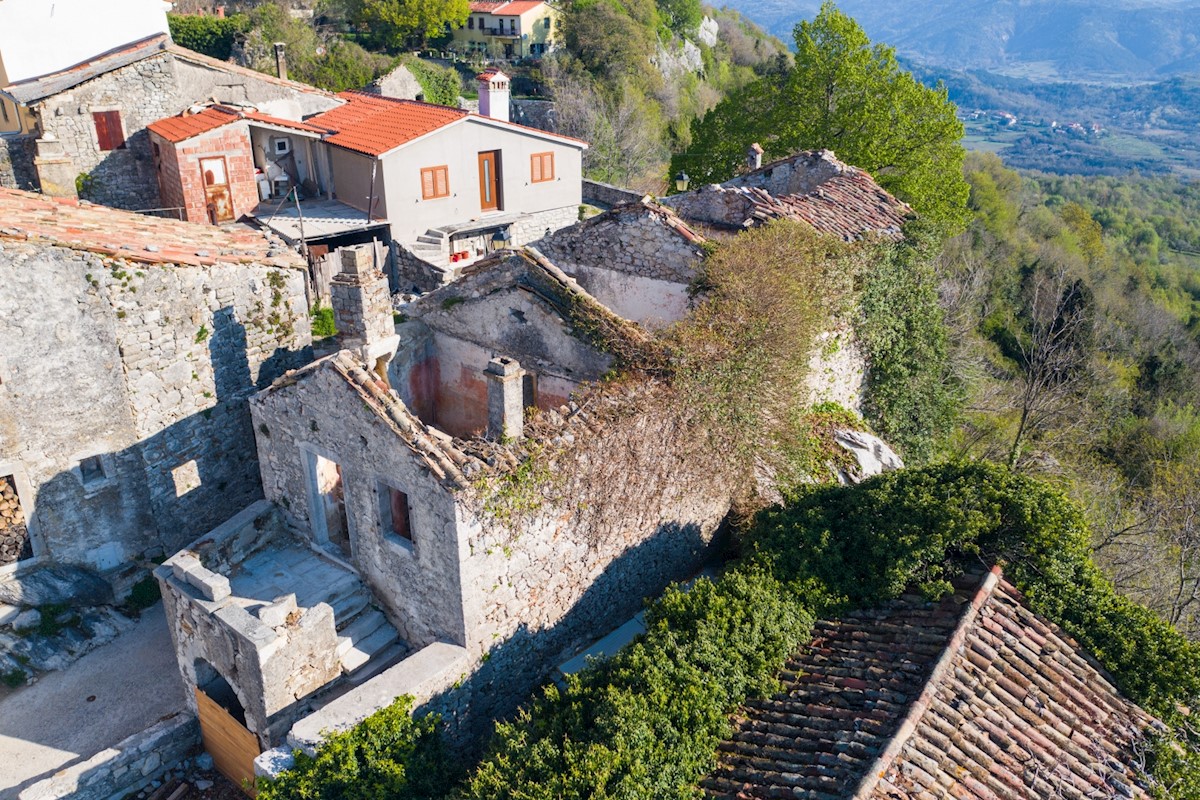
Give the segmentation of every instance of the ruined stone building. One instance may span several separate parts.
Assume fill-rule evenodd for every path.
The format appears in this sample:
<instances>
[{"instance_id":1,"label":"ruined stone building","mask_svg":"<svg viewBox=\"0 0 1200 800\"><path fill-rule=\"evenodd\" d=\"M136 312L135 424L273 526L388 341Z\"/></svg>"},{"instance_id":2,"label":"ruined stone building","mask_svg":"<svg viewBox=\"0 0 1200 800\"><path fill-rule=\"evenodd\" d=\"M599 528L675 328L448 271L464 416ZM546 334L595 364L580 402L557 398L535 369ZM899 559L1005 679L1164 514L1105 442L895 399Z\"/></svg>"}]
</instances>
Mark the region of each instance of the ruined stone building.
<instances>
[{"instance_id":1,"label":"ruined stone building","mask_svg":"<svg viewBox=\"0 0 1200 800\"><path fill-rule=\"evenodd\" d=\"M23 523L0 529L0 538L17 540L16 555L1 547L0 581L48 563L80 564L117 579L145 559L168 554L261 496L247 398L254 390L311 358L303 263L291 250L253 230L202 227L0 188L0 473L0 483L16 489Z\"/></svg>"},{"instance_id":2,"label":"ruined stone building","mask_svg":"<svg viewBox=\"0 0 1200 800\"><path fill-rule=\"evenodd\" d=\"M335 96L310 86L255 72L181 48L170 41L163 3L152 0L121 0L100 4L84 0L59 0L51 5L37 0L5 0L0 12L0 118L14 121L0 127L0 186L36 190L52 195L72 197L79 193L96 202L127 209L161 209L156 160L146 127L156 120L182 112L194 105L214 102L253 106L263 113L295 121L342 104Z\"/></svg>"}]
</instances>

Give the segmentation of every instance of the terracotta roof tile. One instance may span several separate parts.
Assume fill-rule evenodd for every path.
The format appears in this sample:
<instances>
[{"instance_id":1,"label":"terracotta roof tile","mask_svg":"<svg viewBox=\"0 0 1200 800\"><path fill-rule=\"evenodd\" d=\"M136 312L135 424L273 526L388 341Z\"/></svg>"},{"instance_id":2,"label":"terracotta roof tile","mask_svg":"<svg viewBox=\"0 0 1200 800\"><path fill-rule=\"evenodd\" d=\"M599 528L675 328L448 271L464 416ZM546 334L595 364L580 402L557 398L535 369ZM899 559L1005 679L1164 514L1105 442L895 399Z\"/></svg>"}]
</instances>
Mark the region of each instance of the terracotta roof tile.
<instances>
[{"instance_id":1,"label":"terracotta roof tile","mask_svg":"<svg viewBox=\"0 0 1200 800\"><path fill-rule=\"evenodd\" d=\"M495 15L518 16L536 8L544 4L545 0L475 0L470 3L470 13L486 13Z\"/></svg>"},{"instance_id":2,"label":"terracotta roof tile","mask_svg":"<svg viewBox=\"0 0 1200 800\"><path fill-rule=\"evenodd\" d=\"M325 139L330 143L371 156L379 156L405 143L465 118L468 112L442 106L407 100L400 100L357 92L343 92L337 96L348 101L344 105L310 118L308 124L335 131Z\"/></svg>"},{"instance_id":3,"label":"terracotta roof tile","mask_svg":"<svg viewBox=\"0 0 1200 800\"><path fill-rule=\"evenodd\" d=\"M139 262L166 264L258 263L282 267L303 267L303 260L293 251L259 231L242 225L208 226L155 217L12 189L0 188L0 239L43 242Z\"/></svg>"},{"instance_id":4,"label":"terracotta roof tile","mask_svg":"<svg viewBox=\"0 0 1200 800\"><path fill-rule=\"evenodd\" d=\"M971 799L1116 796L1149 797L1138 783L1134 747L1144 729L1159 723L1122 697L1073 641L1025 607L1019 593L994 570L979 584L972 599L960 592L933 605L915 596L818 624L813 642L799 651L782 672L784 691L768 699L747 704L733 737L719 748L717 769L701 784L709 797L886 800L949 797Z\"/></svg>"},{"instance_id":5,"label":"terracotta roof tile","mask_svg":"<svg viewBox=\"0 0 1200 800\"><path fill-rule=\"evenodd\" d=\"M157 120L146 127L171 142L178 143L242 119L314 134L323 134L325 130L307 123L275 117L258 112L217 104L205 108L199 112L190 114L186 113Z\"/></svg>"}]
</instances>

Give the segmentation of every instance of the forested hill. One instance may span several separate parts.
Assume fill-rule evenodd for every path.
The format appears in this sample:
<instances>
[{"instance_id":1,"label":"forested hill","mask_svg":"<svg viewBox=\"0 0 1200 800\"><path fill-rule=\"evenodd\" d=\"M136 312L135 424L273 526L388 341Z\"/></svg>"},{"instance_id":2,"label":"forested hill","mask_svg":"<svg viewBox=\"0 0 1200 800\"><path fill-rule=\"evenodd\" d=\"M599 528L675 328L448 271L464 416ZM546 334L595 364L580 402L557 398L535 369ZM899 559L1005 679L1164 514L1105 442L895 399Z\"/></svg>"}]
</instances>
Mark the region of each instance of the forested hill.
<instances>
[{"instance_id":1,"label":"forested hill","mask_svg":"<svg viewBox=\"0 0 1200 800\"><path fill-rule=\"evenodd\" d=\"M887 42L906 58L958 69L980 68L1035 77L1089 81L1150 80L1200 71L1200 0L904 0L882 3L875 0L841 0L839 7L858 21L873 40ZM727 4L786 40L797 20L814 17L821 0L732 0Z\"/></svg>"}]
</instances>

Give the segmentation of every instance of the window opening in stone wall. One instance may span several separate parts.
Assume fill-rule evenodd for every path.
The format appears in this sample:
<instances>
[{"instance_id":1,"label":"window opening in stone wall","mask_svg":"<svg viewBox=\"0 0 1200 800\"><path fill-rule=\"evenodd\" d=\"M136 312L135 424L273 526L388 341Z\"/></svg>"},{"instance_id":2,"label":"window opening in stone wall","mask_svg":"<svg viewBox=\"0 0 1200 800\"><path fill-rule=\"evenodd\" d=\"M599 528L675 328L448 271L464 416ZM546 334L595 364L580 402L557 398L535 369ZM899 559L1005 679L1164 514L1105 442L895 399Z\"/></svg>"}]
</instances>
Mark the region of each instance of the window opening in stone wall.
<instances>
[{"instance_id":1,"label":"window opening in stone wall","mask_svg":"<svg viewBox=\"0 0 1200 800\"><path fill-rule=\"evenodd\" d=\"M101 456L92 456L80 460L79 471L81 482L84 487L93 486L103 482L106 478L106 474Z\"/></svg>"},{"instance_id":2,"label":"window opening in stone wall","mask_svg":"<svg viewBox=\"0 0 1200 800\"><path fill-rule=\"evenodd\" d=\"M172 477L177 497L181 497L199 487L201 483L197 462L193 459L171 470Z\"/></svg>"},{"instance_id":3,"label":"window opening in stone wall","mask_svg":"<svg viewBox=\"0 0 1200 800\"><path fill-rule=\"evenodd\" d=\"M237 721L242 725L246 725L245 711L232 685L209 664L202 659L196 659L195 664L197 679L197 687L215 703L223 708Z\"/></svg>"},{"instance_id":4,"label":"window opening in stone wall","mask_svg":"<svg viewBox=\"0 0 1200 800\"><path fill-rule=\"evenodd\" d=\"M409 500L407 494L383 482L378 485L381 525L384 535L411 544L413 540Z\"/></svg>"},{"instance_id":5,"label":"window opening in stone wall","mask_svg":"<svg viewBox=\"0 0 1200 800\"><path fill-rule=\"evenodd\" d=\"M318 536L323 532L328 543L335 546L342 555L348 558L352 555L345 498L345 490L341 466L335 462L315 454L310 454L311 486L315 494L313 504L319 517L315 520Z\"/></svg>"},{"instance_id":6,"label":"window opening in stone wall","mask_svg":"<svg viewBox=\"0 0 1200 800\"><path fill-rule=\"evenodd\" d=\"M33 558L32 545L28 530L27 521L18 494L14 475L0 476L0 565L5 565Z\"/></svg>"},{"instance_id":7,"label":"window opening in stone wall","mask_svg":"<svg viewBox=\"0 0 1200 800\"><path fill-rule=\"evenodd\" d=\"M92 114L100 151L108 151L126 148L126 143L123 128L119 111L99 111Z\"/></svg>"}]
</instances>

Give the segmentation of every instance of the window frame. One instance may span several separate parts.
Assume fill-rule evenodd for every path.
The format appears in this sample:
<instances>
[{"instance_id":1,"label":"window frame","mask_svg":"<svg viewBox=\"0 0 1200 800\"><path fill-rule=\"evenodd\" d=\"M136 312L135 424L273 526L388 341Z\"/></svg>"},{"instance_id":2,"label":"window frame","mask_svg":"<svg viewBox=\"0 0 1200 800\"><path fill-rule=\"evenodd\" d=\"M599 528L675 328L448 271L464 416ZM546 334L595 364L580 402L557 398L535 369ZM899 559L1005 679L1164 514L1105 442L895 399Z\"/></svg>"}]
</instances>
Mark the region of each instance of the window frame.
<instances>
[{"instance_id":1,"label":"window frame","mask_svg":"<svg viewBox=\"0 0 1200 800\"><path fill-rule=\"evenodd\" d=\"M421 199L426 200L442 199L451 195L448 174L448 165L439 165L431 167L421 168L420 173ZM438 193L438 177L440 171L443 191ZM431 191L427 191L427 175Z\"/></svg>"},{"instance_id":2,"label":"window frame","mask_svg":"<svg viewBox=\"0 0 1200 800\"><path fill-rule=\"evenodd\" d=\"M556 178L555 155L554 151L545 151L531 154L530 159L530 183L536 183L553 182ZM545 175L547 163L549 167L549 176Z\"/></svg>"},{"instance_id":3,"label":"window frame","mask_svg":"<svg viewBox=\"0 0 1200 800\"><path fill-rule=\"evenodd\" d=\"M119 109L92 110L93 127L96 137L98 147L101 152L109 152L117 150L127 149L127 138L125 134L121 113Z\"/></svg>"},{"instance_id":4,"label":"window frame","mask_svg":"<svg viewBox=\"0 0 1200 800\"><path fill-rule=\"evenodd\" d=\"M399 489L387 480L379 478L376 483L379 529L384 540L401 547L410 552L415 552L416 542L413 508L410 494ZM396 530L396 520L393 505L393 495L399 495L404 512L404 532Z\"/></svg>"}]
</instances>

